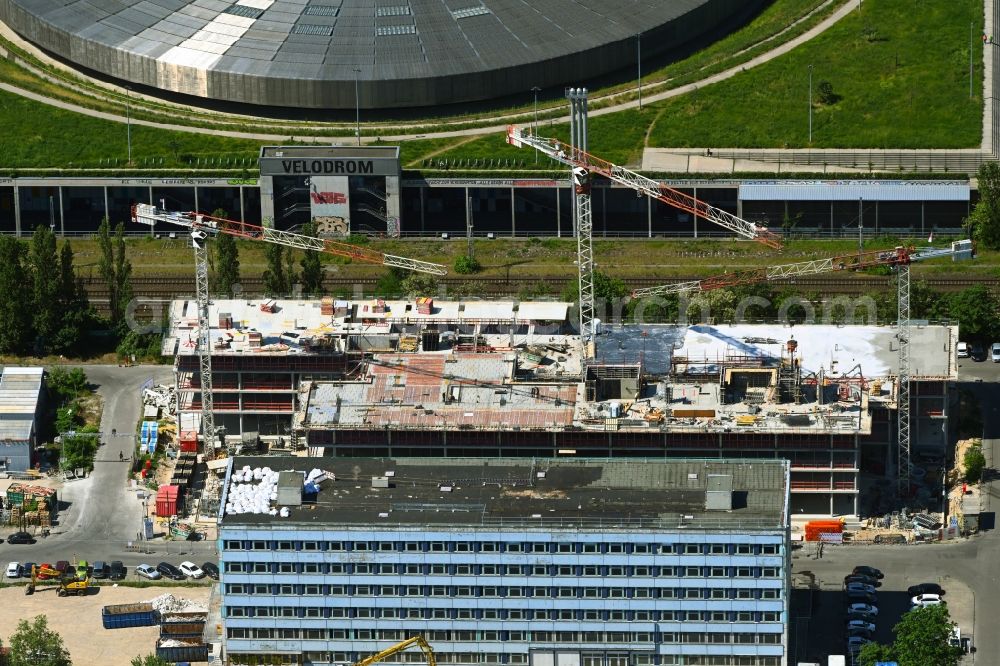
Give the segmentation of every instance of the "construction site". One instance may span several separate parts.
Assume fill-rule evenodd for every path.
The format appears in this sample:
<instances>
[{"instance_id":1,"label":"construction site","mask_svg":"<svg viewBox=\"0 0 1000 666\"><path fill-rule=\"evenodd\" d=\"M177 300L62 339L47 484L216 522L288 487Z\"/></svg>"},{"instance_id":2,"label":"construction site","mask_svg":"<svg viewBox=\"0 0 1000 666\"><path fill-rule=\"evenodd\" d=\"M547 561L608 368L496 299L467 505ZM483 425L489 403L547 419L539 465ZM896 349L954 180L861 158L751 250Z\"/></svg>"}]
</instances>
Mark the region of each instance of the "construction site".
<instances>
[{"instance_id":1,"label":"construction site","mask_svg":"<svg viewBox=\"0 0 1000 666\"><path fill-rule=\"evenodd\" d=\"M310 301L213 301L209 312L215 425L223 434L214 445L249 452L261 449L321 456L657 457L788 458L792 464L791 490L793 514L855 516L878 511L882 487L864 480L891 477L896 466L897 347L895 326L689 325L603 326L586 346L572 327L568 302L348 301L328 299ZM955 378L956 326L922 325L913 328L910 342L919 361L911 371L912 440L914 452L942 453L945 446L950 384ZM175 301L163 352L176 356L176 394L182 431L197 431L202 409L193 301ZM921 469L910 476L917 494L928 475ZM861 504L863 492L872 507Z\"/></svg>"}]
</instances>

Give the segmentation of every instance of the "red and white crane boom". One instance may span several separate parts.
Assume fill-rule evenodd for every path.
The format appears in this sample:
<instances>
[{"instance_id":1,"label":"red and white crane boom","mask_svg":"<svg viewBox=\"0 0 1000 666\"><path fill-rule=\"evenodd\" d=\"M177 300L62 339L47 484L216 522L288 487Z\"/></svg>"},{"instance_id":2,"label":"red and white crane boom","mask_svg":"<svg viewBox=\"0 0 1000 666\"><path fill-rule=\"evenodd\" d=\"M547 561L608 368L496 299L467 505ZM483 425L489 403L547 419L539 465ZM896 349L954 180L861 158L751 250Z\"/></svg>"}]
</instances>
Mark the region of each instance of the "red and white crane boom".
<instances>
[{"instance_id":1,"label":"red and white crane boom","mask_svg":"<svg viewBox=\"0 0 1000 666\"><path fill-rule=\"evenodd\" d=\"M699 280L682 282L653 287L637 289L632 292L633 298L639 298L691 292L698 292L734 286L750 284L801 276L832 272L849 271L879 266L900 266L927 259L950 256L960 257L971 250L971 243L967 241L957 241L948 248L929 248L918 250L912 247L898 247L891 249L870 251L839 256L722 274Z\"/></svg>"},{"instance_id":2,"label":"red and white crane boom","mask_svg":"<svg viewBox=\"0 0 1000 666\"><path fill-rule=\"evenodd\" d=\"M525 146L532 147L553 159L574 168L581 168L591 173L599 174L611 180L664 203L721 226L739 235L776 249L783 247L780 236L763 227L718 208L680 191L661 184L654 180L600 158L553 138L537 137L519 127L509 125L507 133L507 143L518 147Z\"/></svg>"},{"instance_id":3,"label":"red and white crane boom","mask_svg":"<svg viewBox=\"0 0 1000 666\"><path fill-rule=\"evenodd\" d=\"M273 243L293 248L336 255L367 263L378 264L437 275L447 275L447 268L442 265L382 253L377 251L330 239L322 239L195 212L171 212L160 210L149 204L139 204L132 207L132 222L149 225L168 224L206 232L210 234L221 233L236 237Z\"/></svg>"}]
</instances>

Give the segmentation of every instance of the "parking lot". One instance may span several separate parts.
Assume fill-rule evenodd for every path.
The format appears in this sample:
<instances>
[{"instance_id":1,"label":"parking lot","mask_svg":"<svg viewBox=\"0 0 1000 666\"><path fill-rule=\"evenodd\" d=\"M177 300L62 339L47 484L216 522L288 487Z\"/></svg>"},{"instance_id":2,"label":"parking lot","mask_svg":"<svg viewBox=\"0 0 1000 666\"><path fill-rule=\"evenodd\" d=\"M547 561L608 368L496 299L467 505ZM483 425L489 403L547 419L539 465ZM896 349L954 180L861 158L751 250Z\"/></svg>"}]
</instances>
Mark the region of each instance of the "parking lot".
<instances>
[{"instance_id":1,"label":"parking lot","mask_svg":"<svg viewBox=\"0 0 1000 666\"><path fill-rule=\"evenodd\" d=\"M966 584L949 575L940 573L941 569L935 562L942 555L947 556L947 545L912 546L824 547L822 557L818 559L813 558L814 544L808 544L793 555L793 590L792 609L796 661L825 663L826 655L845 654L846 597L843 591L843 579L857 565L871 565L885 573L877 592L878 616L872 620L876 626L874 641L889 645L893 640L892 628L910 607L909 587L921 583L936 583L945 589L944 599L952 619L959 625L963 636L974 635L975 619L975 592Z\"/></svg>"},{"instance_id":2,"label":"parking lot","mask_svg":"<svg viewBox=\"0 0 1000 666\"><path fill-rule=\"evenodd\" d=\"M142 602L166 593L208 605L209 586L190 587L156 586L141 588L106 585L90 589L86 596L59 598L52 588L26 597L22 586L0 587L0 637L6 645L20 620L43 614L47 616L49 627L60 634L74 664L100 664L106 666L129 666L133 657L154 652L159 630L157 626L110 630L103 629L100 610L106 605Z\"/></svg>"}]
</instances>

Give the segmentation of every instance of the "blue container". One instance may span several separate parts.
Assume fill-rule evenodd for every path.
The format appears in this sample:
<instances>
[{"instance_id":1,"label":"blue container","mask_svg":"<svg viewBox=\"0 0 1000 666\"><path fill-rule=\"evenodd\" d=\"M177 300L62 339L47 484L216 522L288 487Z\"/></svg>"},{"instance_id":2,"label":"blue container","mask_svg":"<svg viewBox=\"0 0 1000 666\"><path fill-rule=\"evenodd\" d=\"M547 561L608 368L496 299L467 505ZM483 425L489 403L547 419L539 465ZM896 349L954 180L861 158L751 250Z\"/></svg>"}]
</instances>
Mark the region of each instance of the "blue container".
<instances>
[{"instance_id":1,"label":"blue container","mask_svg":"<svg viewBox=\"0 0 1000 666\"><path fill-rule=\"evenodd\" d=\"M157 640L156 651L156 655L166 661L180 663L185 661L192 662L208 662L209 648L207 644L199 642L193 642L189 644L179 645L162 645L164 639Z\"/></svg>"},{"instance_id":2,"label":"blue container","mask_svg":"<svg viewBox=\"0 0 1000 666\"><path fill-rule=\"evenodd\" d=\"M148 626L156 626L159 622L159 613L149 604L124 604L119 605L106 606L102 608L102 623L105 629L115 629Z\"/></svg>"}]
</instances>

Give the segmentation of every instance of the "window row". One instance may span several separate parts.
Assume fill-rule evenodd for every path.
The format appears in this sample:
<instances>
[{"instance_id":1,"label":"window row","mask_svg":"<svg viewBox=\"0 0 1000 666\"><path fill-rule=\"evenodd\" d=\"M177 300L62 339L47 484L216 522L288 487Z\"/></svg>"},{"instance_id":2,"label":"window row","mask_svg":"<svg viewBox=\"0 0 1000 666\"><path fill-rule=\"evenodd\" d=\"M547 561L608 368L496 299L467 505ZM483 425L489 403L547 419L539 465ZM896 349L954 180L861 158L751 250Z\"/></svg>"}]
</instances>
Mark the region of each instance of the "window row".
<instances>
[{"instance_id":1,"label":"window row","mask_svg":"<svg viewBox=\"0 0 1000 666\"><path fill-rule=\"evenodd\" d=\"M223 550L363 552L405 552L476 553L527 553L596 554L601 553L622 554L749 555L776 555L780 553L780 544L727 543L723 544L626 543L619 542L601 543L499 542L405 541L303 541L239 540L225 539Z\"/></svg>"},{"instance_id":2,"label":"window row","mask_svg":"<svg viewBox=\"0 0 1000 666\"><path fill-rule=\"evenodd\" d=\"M738 566L730 567L685 566L557 565L447 564L407 564L284 562L226 562L223 569L228 573L286 574L377 575L517 576L572 577L655 577L778 578L782 569L775 567Z\"/></svg>"},{"instance_id":3,"label":"window row","mask_svg":"<svg viewBox=\"0 0 1000 666\"><path fill-rule=\"evenodd\" d=\"M413 597L515 598L604 599L736 599L742 600L765 599L780 599L782 590L778 588L676 588L573 587L467 586L444 585L438 586L416 585L341 585L226 583L225 588L226 595L282 596Z\"/></svg>"},{"instance_id":4,"label":"window row","mask_svg":"<svg viewBox=\"0 0 1000 666\"><path fill-rule=\"evenodd\" d=\"M781 613L777 611L679 611L568 609L476 609L466 608L450 609L438 608L434 609L358 608L295 607L285 606L270 607L233 605L226 607L226 618L262 617L322 619L400 619L423 620L453 620L548 621L659 622L682 621L728 623L781 622Z\"/></svg>"},{"instance_id":5,"label":"window row","mask_svg":"<svg viewBox=\"0 0 1000 666\"><path fill-rule=\"evenodd\" d=\"M641 632L507 631L445 630L424 631L420 629L383 630L363 629L248 628L227 627L227 638L235 640L243 639L288 640L362 640L401 641L413 635L421 634L432 644L439 642L505 642L618 644L622 643L697 644L781 644L781 633L721 632L717 633L705 632Z\"/></svg>"},{"instance_id":6,"label":"window row","mask_svg":"<svg viewBox=\"0 0 1000 666\"><path fill-rule=\"evenodd\" d=\"M583 666L672 666L682 663L686 666L779 666L782 658L771 656L687 655L682 657L677 655L658 655L639 653L615 654L591 654L583 653ZM485 652L467 653L444 652L435 650L436 663L471 665L476 664L502 664L521 665L529 663L529 654L505 654ZM232 666L267 666L299 664L299 655L266 655L233 653L229 655ZM358 653L306 651L302 656L306 663L319 664L338 664L351 663L365 656ZM383 663L392 664L426 663L426 656L420 651L400 653L384 659Z\"/></svg>"}]
</instances>

